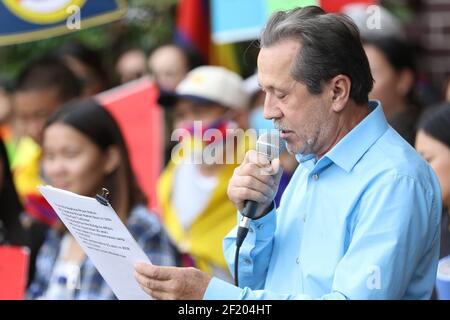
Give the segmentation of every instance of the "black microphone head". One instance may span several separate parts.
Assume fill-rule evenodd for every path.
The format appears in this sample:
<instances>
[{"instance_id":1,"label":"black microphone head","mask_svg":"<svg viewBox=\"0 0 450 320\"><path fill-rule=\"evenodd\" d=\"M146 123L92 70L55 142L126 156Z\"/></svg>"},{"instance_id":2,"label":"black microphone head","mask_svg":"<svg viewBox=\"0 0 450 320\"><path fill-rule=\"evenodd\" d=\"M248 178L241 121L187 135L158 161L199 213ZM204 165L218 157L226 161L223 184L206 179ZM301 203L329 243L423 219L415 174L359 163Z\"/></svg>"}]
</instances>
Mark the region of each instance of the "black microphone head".
<instances>
[{"instance_id":1,"label":"black microphone head","mask_svg":"<svg viewBox=\"0 0 450 320\"><path fill-rule=\"evenodd\" d=\"M279 134L278 130L270 130L270 131L262 134L258 139L256 145L256 151L261 154L267 157L271 161L279 156L286 148L285 143L281 138Z\"/></svg>"}]
</instances>

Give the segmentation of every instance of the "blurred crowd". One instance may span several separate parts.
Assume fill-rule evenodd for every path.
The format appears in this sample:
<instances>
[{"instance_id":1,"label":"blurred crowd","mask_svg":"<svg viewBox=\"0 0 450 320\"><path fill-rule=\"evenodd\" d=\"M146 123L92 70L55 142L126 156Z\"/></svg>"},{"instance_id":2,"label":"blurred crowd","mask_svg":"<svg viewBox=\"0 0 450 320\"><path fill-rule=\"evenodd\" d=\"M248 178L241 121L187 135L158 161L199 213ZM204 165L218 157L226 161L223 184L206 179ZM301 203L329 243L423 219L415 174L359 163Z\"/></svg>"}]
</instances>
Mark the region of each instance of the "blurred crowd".
<instances>
[{"instance_id":1,"label":"blurred crowd","mask_svg":"<svg viewBox=\"0 0 450 320\"><path fill-rule=\"evenodd\" d=\"M37 190L37 185L46 184L87 196L94 196L105 186L112 194L111 203L118 215L152 262L159 265L194 266L227 281L233 282L222 252L222 239L236 223L236 211L227 197L227 184L238 163L193 163L187 154L182 155L188 161L176 162L171 157L178 144L193 141L170 141L171 133L176 129L195 130L194 121L201 121L201 130L216 129L226 136L227 130L242 129L268 130L273 128L272 122L264 118L264 94L259 87L256 73L246 79L234 72L218 66L204 65L189 49L174 43L168 43L155 48L148 54L139 48L129 48L119 55L114 68L116 78L124 83L150 76L159 91L158 105L164 112L164 167L157 184L159 212L151 212L133 172L123 135L114 117L95 99L95 95L110 88L112 83L102 65L102 56L82 44L70 42L29 62L12 82L0 79L0 243L28 247L30 251L27 292L28 299L115 299L113 294L92 263ZM414 47L398 22L381 33L370 32L364 21L359 21L357 12L347 12L360 27L363 44L369 61L374 83L370 98L380 101L389 124L428 161L436 172L442 189L444 211L442 215L441 258L450 254L450 226L448 210L450 203L450 74L437 90L442 93L438 100L429 98L429 85L418 71L419 62ZM285 152L279 157L284 171L276 199L277 204L298 163L292 155ZM229 152L254 148L255 140L249 140L236 145L221 144L219 149L223 157ZM80 286L75 290L58 290L58 284L75 275L79 279ZM203 148L222 142L212 139L199 142ZM383 11L383 19L396 19L388 12Z\"/></svg>"}]
</instances>

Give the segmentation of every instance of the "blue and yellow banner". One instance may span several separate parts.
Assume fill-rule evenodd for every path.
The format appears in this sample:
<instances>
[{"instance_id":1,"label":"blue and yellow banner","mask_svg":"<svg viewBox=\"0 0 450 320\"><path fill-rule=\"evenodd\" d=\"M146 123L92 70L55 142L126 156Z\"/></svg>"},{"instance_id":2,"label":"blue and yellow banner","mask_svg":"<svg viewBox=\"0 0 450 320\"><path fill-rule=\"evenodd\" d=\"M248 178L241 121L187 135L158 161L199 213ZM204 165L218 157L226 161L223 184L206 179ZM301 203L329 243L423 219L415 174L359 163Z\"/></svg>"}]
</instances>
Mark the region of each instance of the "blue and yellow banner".
<instances>
[{"instance_id":1,"label":"blue and yellow banner","mask_svg":"<svg viewBox=\"0 0 450 320\"><path fill-rule=\"evenodd\" d=\"M126 13L127 5L125 0L1 0L0 5L0 45L10 45L47 38L79 30L110 22L121 18Z\"/></svg>"}]
</instances>

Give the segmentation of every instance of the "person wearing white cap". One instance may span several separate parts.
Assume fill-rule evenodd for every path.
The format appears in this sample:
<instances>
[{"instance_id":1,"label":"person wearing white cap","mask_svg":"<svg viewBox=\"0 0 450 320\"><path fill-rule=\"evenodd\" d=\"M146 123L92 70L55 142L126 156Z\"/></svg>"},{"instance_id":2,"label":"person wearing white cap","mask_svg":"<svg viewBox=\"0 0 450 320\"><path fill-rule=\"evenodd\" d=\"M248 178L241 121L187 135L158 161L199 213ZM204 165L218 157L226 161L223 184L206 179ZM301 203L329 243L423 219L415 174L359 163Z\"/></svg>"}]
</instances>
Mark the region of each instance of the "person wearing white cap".
<instances>
[{"instance_id":1,"label":"person wearing white cap","mask_svg":"<svg viewBox=\"0 0 450 320\"><path fill-rule=\"evenodd\" d=\"M222 240L236 222L233 206L226 194L228 182L237 164L210 163L192 162L186 153L182 158L177 158L179 149L193 141L192 136L177 145L172 151L172 158L158 181L158 198L162 219L170 235L177 244L181 252L189 254L193 257L195 265L202 270L226 280L231 280L222 251ZM224 139L228 131L237 127L236 120L246 111L248 96L243 87L243 82L240 76L222 67L210 66L201 66L191 71L172 93L163 91L160 96L159 103L173 112L174 127L188 134L203 136L208 129L221 134ZM194 141L195 146L200 146L200 152L206 147L217 147L220 141L204 139L204 141ZM191 157L198 150L187 150ZM245 152L245 147L241 145L236 148L243 148L242 156ZM223 153L236 151L228 149Z\"/></svg>"}]
</instances>

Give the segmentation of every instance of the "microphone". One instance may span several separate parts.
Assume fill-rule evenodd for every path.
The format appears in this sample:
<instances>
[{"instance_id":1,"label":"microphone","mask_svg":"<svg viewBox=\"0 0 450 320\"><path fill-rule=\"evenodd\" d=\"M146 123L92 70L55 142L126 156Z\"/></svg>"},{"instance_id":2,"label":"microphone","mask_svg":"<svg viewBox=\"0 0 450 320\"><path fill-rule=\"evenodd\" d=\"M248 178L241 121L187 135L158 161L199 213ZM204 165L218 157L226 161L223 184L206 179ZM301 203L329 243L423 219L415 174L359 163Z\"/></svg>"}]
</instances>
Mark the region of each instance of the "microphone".
<instances>
[{"instance_id":1,"label":"microphone","mask_svg":"<svg viewBox=\"0 0 450 320\"><path fill-rule=\"evenodd\" d=\"M256 145L256 150L258 154L263 156L270 162L279 157L279 155L285 150L285 143L280 137L278 130L271 130L271 133L263 133L258 139ZM239 251L242 244L248 233L250 221L255 218L259 204L255 201L251 200L247 200L242 214L243 216L239 224L237 234L236 242L235 265L235 282L236 286L239 286L238 281L238 263Z\"/></svg>"},{"instance_id":2,"label":"microphone","mask_svg":"<svg viewBox=\"0 0 450 320\"><path fill-rule=\"evenodd\" d=\"M256 145L256 150L258 154L263 156L270 162L279 157L279 155L283 152L285 148L285 144L276 130L271 130L271 133L263 133L258 139ZM251 220L254 219L259 205L256 201L248 200L245 205L244 209L242 213L243 217L240 222L239 226L248 230L249 226Z\"/></svg>"}]
</instances>

